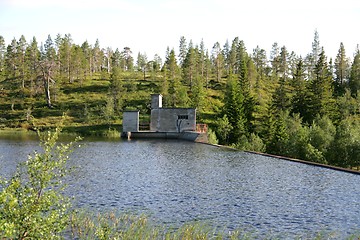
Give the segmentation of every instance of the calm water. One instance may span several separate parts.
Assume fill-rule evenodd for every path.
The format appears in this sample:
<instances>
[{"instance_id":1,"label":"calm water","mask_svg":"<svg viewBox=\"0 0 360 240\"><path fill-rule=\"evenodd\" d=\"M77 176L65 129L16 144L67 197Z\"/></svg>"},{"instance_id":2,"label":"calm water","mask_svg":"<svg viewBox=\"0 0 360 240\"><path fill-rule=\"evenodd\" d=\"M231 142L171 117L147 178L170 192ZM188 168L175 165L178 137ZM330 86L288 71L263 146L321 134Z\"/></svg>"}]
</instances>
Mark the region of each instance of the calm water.
<instances>
[{"instance_id":1,"label":"calm water","mask_svg":"<svg viewBox=\"0 0 360 240\"><path fill-rule=\"evenodd\" d=\"M211 226L218 226L226 230L242 229L259 233L265 232L271 234L291 237L301 235L311 236L319 232L334 232L336 237L341 238L351 233L357 233L360 229L360 175L356 175L267 157L226 150L206 145L173 141L86 141L84 147L76 150L72 155L72 164L79 167L70 177L68 193L75 196L75 206L98 210L113 209L145 214L161 223L177 226L185 222L199 220ZM24 159L38 143L31 140L21 141L12 139L0 139L0 152L1 174L8 175L14 170L16 159Z\"/></svg>"}]
</instances>

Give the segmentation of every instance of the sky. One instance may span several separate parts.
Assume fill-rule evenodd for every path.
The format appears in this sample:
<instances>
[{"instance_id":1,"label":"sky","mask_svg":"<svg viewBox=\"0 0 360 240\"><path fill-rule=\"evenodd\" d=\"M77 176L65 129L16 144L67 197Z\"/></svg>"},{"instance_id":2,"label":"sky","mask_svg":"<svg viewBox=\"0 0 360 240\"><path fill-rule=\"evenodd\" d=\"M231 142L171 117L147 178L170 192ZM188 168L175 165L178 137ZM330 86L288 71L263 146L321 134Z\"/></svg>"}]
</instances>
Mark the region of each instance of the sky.
<instances>
[{"instance_id":1,"label":"sky","mask_svg":"<svg viewBox=\"0 0 360 240\"><path fill-rule=\"evenodd\" d=\"M324 47L327 56L335 58L342 41L348 57L352 57L358 44L360 44L360 0L225 0L51 0L0 0L0 35L4 37L7 45L14 38L18 40L23 34L28 42L35 36L38 42L45 42L49 33L53 40L57 34L71 34L74 43L80 45L86 40L93 46L97 38L102 48L110 47L114 50L118 48L130 47L135 58L138 52L145 53L150 61L156 53L164 58L167 46L178 54L180 36L184 36L188 43L191 39L195 46L203 40L210 54L213 45L218 41L222 47L227 40L231 43L236 36L243 40L249 53L258 46L270 53L273 43L277 42L280 47L285 45L289 52L293 51L297 54L303 56L310 53L315 31L319 33L320 45Z\"/></svg>"}]
</instances>

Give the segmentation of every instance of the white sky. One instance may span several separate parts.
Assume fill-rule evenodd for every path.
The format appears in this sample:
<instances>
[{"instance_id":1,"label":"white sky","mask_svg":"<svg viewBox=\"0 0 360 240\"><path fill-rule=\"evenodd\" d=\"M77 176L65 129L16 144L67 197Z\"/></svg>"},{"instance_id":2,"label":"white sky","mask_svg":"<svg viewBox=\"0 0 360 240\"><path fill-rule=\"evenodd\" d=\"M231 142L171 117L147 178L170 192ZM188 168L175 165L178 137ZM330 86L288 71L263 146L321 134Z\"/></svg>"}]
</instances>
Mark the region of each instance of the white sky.
<instances>
[{"instance_id":1,"label":"white sky","mask_svg":"<svg viewBox=\"0 0 360 240\"><path fill-rule=\"evenodd\" d=\"M352 57L356 47L360 42L360 0L354 0L216 0L44 0L0 0L0 34L4 37L7 45L14 37L18 40L23 33L28 42L35 36L38 42L45 42L49 33L54 40L58 32L62 35L70 33L75 43L80 45L86 40L93 45L98 37L102 48L111 47L114 51L117 47L121 50L126 46L132 49L134 59L138 52L146 53L150 61L157 52L163 59L167 46L175 49L177 55L180 37L184 35L188 42L191 38L194 44L199 44L202 38L210 54L213 44L218 41L223 46L228 38L230 45L235 36L244 41L249 54L258 45L269 54L273 43L277 42L281 48L284 44L290 52L294 50L296 54L304 56L310 52L315 30L317 29L320 37L320 45L324 46L327 56L335 58L341 42L343 42L348 56Z\"/></svg>"}]
</instances>

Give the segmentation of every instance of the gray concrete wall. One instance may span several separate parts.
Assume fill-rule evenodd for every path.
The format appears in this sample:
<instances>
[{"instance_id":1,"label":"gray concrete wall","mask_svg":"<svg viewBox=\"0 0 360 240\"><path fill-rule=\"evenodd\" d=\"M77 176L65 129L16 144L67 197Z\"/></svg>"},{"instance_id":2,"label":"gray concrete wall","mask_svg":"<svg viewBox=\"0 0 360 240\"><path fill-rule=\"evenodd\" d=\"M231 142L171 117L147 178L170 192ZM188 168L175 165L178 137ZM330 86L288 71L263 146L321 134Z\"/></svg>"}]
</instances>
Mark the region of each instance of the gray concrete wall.
<instances>
[{"instance_id":1,"label":"gray concrete wall","mask_svg":"<svg viewBox=\"0 0 360 240\"><path fill-rule=\"evenodd\" d=\"M161 108L157 109L152 109L151 114L150 131L161 132L175 132L192 131L196 131L196 109L188 108ZM183 118L187 115L187 119Z\"/></svg>"},{"instance_id":2,"label":"gray concrete wall","mask_svg":"<svg viewBox=\"0 0 360 240\"><path fill-rule=\"evenodd\" d=\"M121 136L124 138L133 139L145 138L146 139L178 139L190 141L194 141L198 142L198 139L198 138L201 134L194 132L184 132L180 133L172 132L151 132L141 131L139 132L132 132L129 136L125 133L124 132ZM199 142L203 142L204 141L199 141Z\"/></svg>"},{"instance_id":3,"label":"gray concrete wall","mask_svg":"<svg viewBox=\"0 0 360 240\"><path fill-rule=\"evenodd\" d=\"M162 108L162 95L160 94L152 94L151 97L151 109L155 109Z\"/></svg>"},{"instance_id":4,"label":"gray concrete wall","mask_svg":"<svg viewBox=\"0 0 360 240\"><path fill-rule=\"evenodd\" d=\"M138 132L139 130L139 111L127 111L123 112L123 132Z\"/></svg>"}]
</instances>

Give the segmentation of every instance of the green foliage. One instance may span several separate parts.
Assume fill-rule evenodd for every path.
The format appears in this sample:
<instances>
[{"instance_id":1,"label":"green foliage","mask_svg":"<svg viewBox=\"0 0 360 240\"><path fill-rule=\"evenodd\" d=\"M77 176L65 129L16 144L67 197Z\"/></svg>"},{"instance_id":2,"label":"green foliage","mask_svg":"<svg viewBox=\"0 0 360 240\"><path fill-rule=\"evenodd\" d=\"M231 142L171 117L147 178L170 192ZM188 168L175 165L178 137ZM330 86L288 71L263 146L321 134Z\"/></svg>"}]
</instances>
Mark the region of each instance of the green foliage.
<instances>
[{"instance_id":1,"label":"green foliage","mask_svg":"<svg viewBox=\"0 0 360 240\"><path fill-rule=\"evenodd\" d=\"M242 135L237 143L232 146L236 148L242 150L258 152L265 152L266 148L266 147L261 138L257 135L253 133L251 133L249 137L249 138L244 135Z\"/></svg>"},{"instance_id":2,"label":"green foliage","mask_svg":"<svg viewBox=\"0 0 360 240\"><path fill-rule=\"evenodd\" d=\"M211 49L207 50L203 41L198 45L181 37L178 55L174 49L167 48L164 64L158 55L154 56L153 60L147 59L146 53L139 53L135 67L131 47L125 47L121 50L101 47L98 40L92 45L86 41L80 45L74 44L70 34L57 35L54 41L49 35L40 48L35 36L28 44L24 36L12 40L6 47L5 40L0 35L0 94L2 115L0 119L0 127L20 127L31 130L31 118L35 117L38 125L45 128L55 125L62 113L67 111L70 117L66 129L84 134L109 135L109 127L121 125L121 113L124 108L139 109L142 113L149 114L149 95L155 93L162 93L164 97L164 107L197 107L199 120L212 126L221 144L235 144L242 147L259 136L266 147L266 152L296 157L313 161L324 162L331 160L334 164L341 164L333 159L338 147L332 139L333 131L329 132L327 126L320 126L315 116L331 118L331 123L337 126L346 118L357 119L360 113L360 50L356 49L352 63L346 56L342 42L333 65L320 45L318 34L315 30L312 52L304 58L288 52L286 46L281 47L275 42L272 47L269 60L265 50L257 46L250 55L243 41L236 36L231 43L227 41L223 46L217 41ZM297 113L302 120L300 124L292 119ZM286 112L292 113L292 117L281 116ZM296 122L296 128L290 125L291 120ZM357 154L355 144L353 154ZM221 116L218 122L215 116Z\"/></svg>"},{"instance_id":3,"label":"green foliage","mask_svg":"<svg viewBox=\"0 0 360 240\"><path fill-rule=\"evenodd\" d=\"M278 239L282 237L281 234L273 235L270 233L266 234L254 232L250 232L238 230L225 232L220 229L215 229L201 222L186 223L178 228L155 225L148 220L145 216L137 216L126 214L119 214L114 212L110 212L101 214L97 214L84 211L75 211L70 218L70 224L68 231L71 238L80 240L87 239L96 239L103 240L114 239L131 240L135 239L172 240L206 240L215 239L219 240L226 239L235 240L266 239ZM313 236L314 239L330 239L333 237L331 233L320 232ZM310 238L305 232L304 235L299 235L294 239ZM355 234L348 239L357 239L358 235Z\"/></svg>"},{"instance_id":4,"label":"green foliage","mask_svg":"<svg viewBox=\"0 0 360 240\"><path fill-rule=\"evenodd\" d=\"M67 165L69 153L72 149L74 143L64 144L56 144L60 131L58 127L54 133L49 132L43 135L39 133L41 140L41 145L43 149L43 153L34 152L34 156L30 156L26 162L21 163L13 177L8 180L1 179L0 208L0 237L10 239L60 239L63 231L67 226L69 217L68 212L70 205L70 200L61 193L65 187L62 180L68 171Z\"/></svg>"},{"instance_id":5,"label":"green foliage","mask_svg":"<svg viewBox=\"0 0 360 240\"><path fill-rule=\"evenodd\" d=\"M336 128L332 122L329 117L325 116L321 117L318 115L315 120L310 129L310 141L311 145L312 145L326 156L327 152L328 152L329 148L333 141L336 133Z\"/></svg>"},{"instance_id":6,"label":"green foliage","mask_svg":"<svg viewBox=\"0 0 360 240\"><path fill-rule=\"evenodd\" d=\"M217 122L217 130L216 132L221 144L226 144L228 143L230 134L233 128L229 121L229 120L226 114L222 116L224 117L218 119Z\"/></svg>"},{"instance_id":7,"label":"green foliage","mask_svg":"<svg viewBox=\"0 0 360 240\"><path fill-rule=\"evenodd\" d=\"M213 144L218 144L218 140L215 133L212 129L208 128L207 135L208 139L208 143Z\"/></svg>"},{"instance_id":8,"label":"green foliage","mask_svg":"<svg viewBox=\"0 0 360 240\"><path fill-rule=\"evenodd\" d=\"M335 101L333 97L333 91L332 74L326 61L326 58L324 50L322 50L319 56L319 58L315 67L315 77L311 81L309 85L310 96L307 104L310 109L310 114L314 117L319 113L321 116L326 115L332 117L335 112Z\"/></svg>"},{"instance_id":9,"label":"green foliage","mask_svg":"<svg viewBox=\"0 0 360 240\"><path fill-rule=\"evenodd\" d=\"M344 94L338 97L336 102L337 104L338 114L337 118L340 119L344 119L353 115L355 115L359 113L359 107L358 109L359 103L360 103L358 98L354 98L351 94L350 90L349 89L345 89L344 92Z\"/></svg>"},{"instance_id":10,"label":"green foliage","mask_svg":"<svg viewBox=\"0 0 360 240\"><path fill-rule=\"evenodd\" d=\"M285 147L287 151L286 155L290 157L321 163L327 163L323 154L323 153L311 144L311 130L307 127L302 125L301 119L298 114L287 118L287 126L289 138L286 143ZM320 136L314 134L312 135L319 138Z\"/></svg>"},{"instance_id":11,"label":"green foliage","mask_svg":"<svg viewBox=\"0 0 360 240\"><path fill-rule=\"evenodd\" d=\"M244 97L242 93L238 82L234 79L231 78L228 80L224 107L223 114L226 114L230 124L232 128L232 130L229 135L229 143L236 143L242 135L246 133L246 119L244 107Z\"/></svg>"},{"instance_id":12,"label":"green foliage","mask_svg":"<svg viewBox=\"0 0 360 240\"><path fill-rule=\"evenodd\" d=\"M168 240L201 239L205 240L210 239L255 239L256 237L252 234L239 231L234 231L227 233L222 233L221 231L217 231L201 223L186 223L178 228L174 228L162 226L158 226L151 224L145 216L138 216L123 214L118 214L113 212L101 214L97 214L82 211L78 212L75 212L71 215L69 231L73 239L98 239L100 240L115 239L131 240L136 239L163 239Z\"/></svg>"},{"instance_id":13,"label":"green foliage","mask_svg":"<svg viewBox=\"0 0 360 240\"><path fill-rule=\"evenodd\" d=\"M334 140L330 146L329 151L328 158L330 163L336 165L343 167L360 167L360 162L359 158L360 154L360 123L358 119L351 118L347 118L343 120L338 125Z\"/></svg>"},{"instance_id":14,"label":"green foliage","mask_svg":"<svg viewBox=\"0 0 360 240\"><path fill-rule=\"evenodd\" d=\"M349 86L353 95L357 94L357 93L360 89L360 51L358 48L354 57L354 60L351 67L350 74L349 82Z\"/></svg>"}]
</instances>

